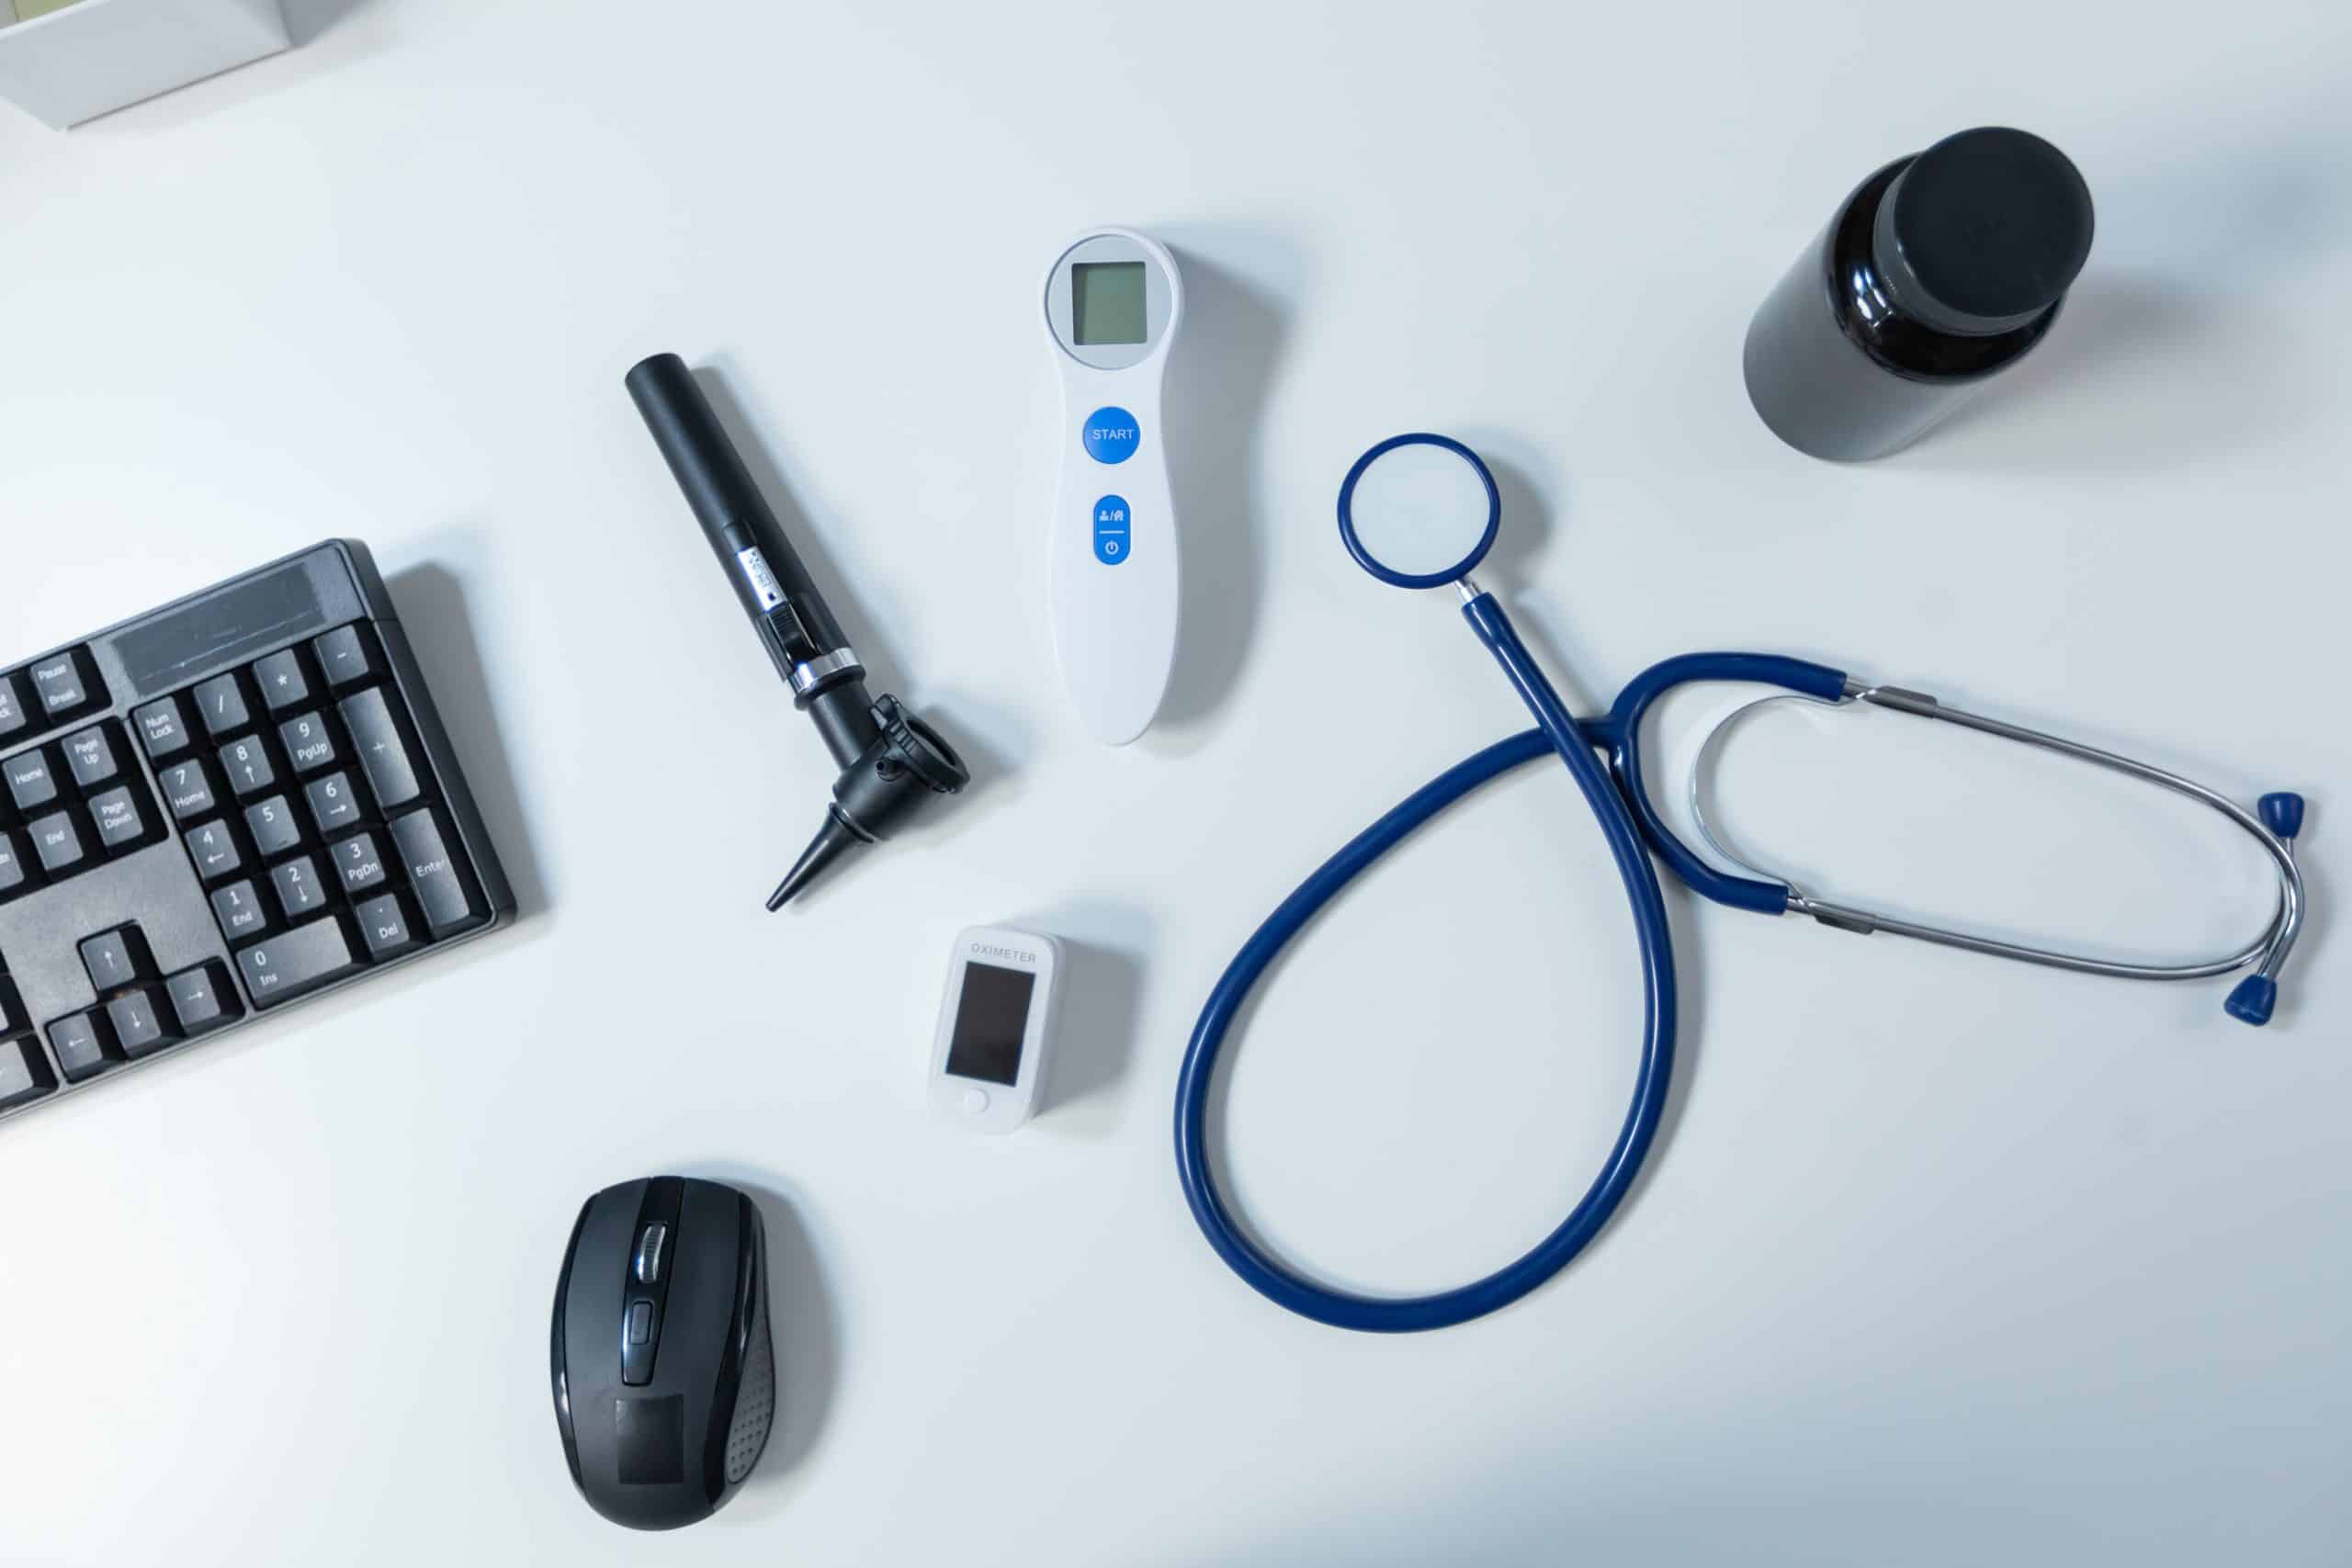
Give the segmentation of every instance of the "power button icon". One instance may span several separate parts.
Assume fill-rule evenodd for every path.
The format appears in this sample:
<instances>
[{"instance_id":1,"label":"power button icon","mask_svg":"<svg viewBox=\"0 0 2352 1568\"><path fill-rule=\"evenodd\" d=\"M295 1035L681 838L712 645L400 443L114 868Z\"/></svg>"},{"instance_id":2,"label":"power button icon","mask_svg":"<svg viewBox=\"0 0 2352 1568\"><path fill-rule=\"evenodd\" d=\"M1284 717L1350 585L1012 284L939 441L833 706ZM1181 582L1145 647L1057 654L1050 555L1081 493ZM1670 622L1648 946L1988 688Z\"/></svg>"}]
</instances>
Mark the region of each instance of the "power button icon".
<instances>
[{"instance_id":1,"label":"power button icon","mask_svg":"<svg viewBox=\"0 0 2352 1568\"><path fill-rule=\"evenodd\" d=\"M1092 534L1094 553L1102 564L1116 566L1127 559L1131 547L1130 508L1123 496L1108 495L1099 500L1092 508Z\"/></svg>"}]
</instances>

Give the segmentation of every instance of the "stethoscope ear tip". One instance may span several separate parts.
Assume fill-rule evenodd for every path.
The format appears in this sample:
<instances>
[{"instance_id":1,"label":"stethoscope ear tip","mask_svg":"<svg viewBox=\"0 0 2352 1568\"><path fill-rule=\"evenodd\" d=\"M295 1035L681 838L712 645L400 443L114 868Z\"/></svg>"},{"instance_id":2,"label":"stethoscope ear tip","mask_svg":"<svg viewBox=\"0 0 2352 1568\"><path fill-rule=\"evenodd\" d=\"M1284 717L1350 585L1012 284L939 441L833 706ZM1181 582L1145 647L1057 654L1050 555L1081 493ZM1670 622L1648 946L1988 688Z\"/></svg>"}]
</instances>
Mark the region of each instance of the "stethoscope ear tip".
<instances>
[{"instance_id":1,"label":"stethoscope ear tip","mask_svg":"<svg viewBox=\"0 0 2352 1568\"><path fill-rule=\"evenodd\" d=\"M2258 803L2259 814L2266 827L2279 840L2292 841L2299 834L2303 819L2305 802L2301 795L2290 792L2275 792L2260 796Z\"/></svg>"},{"instance_id":2,"label":"stethoscope ear tip","mask_svg":"<svg viewBox=\"0 0 2352 1568\"><path fill-rule=\"evenodd\" d=\"M2277 982L2267 976L2254 975L2244 977L2233 989L2225 1002L2225 1011L2232 1017L2250 1025L2258 1027L2267 1023L2273 1015L2277 995Z\"/></svg>"}]
</instances>

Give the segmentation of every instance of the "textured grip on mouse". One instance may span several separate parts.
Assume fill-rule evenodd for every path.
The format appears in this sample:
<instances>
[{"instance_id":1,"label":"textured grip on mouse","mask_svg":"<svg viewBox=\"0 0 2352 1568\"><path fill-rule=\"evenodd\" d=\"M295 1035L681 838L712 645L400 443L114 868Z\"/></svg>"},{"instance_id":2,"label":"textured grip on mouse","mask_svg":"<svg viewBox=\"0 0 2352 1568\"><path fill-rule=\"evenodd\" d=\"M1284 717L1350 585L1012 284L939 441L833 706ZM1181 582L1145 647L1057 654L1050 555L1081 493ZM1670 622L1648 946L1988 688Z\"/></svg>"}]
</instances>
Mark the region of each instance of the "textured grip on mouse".
<instances>
[{"instance_id":1,"label":"textured grip on mouse","mask_svg":"<svg viewBox=\"0 0 2352 1568\"><path fill-rule=\"evenodd\" d=\"M773 1422L776 1381L770 1325L764 1314L747 1352L744 1369L726 1445L725 1479L729 1488L741 1483L756 1465L769 1436Z\"/></svg>"}]
</instances>

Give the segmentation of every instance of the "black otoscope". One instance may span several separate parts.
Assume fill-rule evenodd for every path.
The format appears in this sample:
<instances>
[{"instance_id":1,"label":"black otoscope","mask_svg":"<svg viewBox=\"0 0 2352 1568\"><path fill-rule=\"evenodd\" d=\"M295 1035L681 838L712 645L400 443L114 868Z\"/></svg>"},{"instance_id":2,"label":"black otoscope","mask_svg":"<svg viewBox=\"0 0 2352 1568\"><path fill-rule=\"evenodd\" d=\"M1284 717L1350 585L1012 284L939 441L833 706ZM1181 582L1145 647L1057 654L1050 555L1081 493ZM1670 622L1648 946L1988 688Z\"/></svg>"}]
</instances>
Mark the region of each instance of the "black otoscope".
<instances>
[{"instance_id":1,"label":"black otoscope","mask_svg":"<svg viewBox=\"0 0 2352 1568\"><path fill-rule=\"evenodd\" d=\"M630 392L777 671L794 693L795 705L809 714L841 770L824 824L767 902L774 912L853 846L888 838L926 799L960 791L970 778L966 765L939 734L890 696L868 697L863 666L756 489L703 393L678 355L662 353L639 363L625 378Z\"/></svg>"}]
</instances>

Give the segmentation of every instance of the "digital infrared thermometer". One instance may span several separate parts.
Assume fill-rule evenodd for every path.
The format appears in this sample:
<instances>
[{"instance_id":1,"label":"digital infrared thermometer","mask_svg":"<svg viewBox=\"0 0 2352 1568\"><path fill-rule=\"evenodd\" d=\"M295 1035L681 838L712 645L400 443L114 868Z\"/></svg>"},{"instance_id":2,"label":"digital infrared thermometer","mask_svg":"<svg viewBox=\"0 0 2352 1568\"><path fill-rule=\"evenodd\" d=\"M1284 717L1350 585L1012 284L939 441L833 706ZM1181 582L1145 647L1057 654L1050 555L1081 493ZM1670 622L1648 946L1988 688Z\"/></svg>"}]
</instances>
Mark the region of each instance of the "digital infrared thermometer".
<instances>
[{"instance_id":1,"label":"digital infrared thermometer","mask_svg":"<svg viewBox=\"0 0 2352 1568\"><path fill-rule=\"evenodd\" d=\"M1182 314L1182 287L1172 257L1163 246L1132 231L1111 229L1091 232L1067 248L1048 272L1044 299L1046 323L1061 370L1065 395L1059 480L1051 536L1053 615L1057 653L1066 683L1087 730L1105 744L1125 745L1144 733L1159 707L1173 664L1179 626L1179 560L1161 415L1163 368Z\"/></svg>"}]
</instances>

